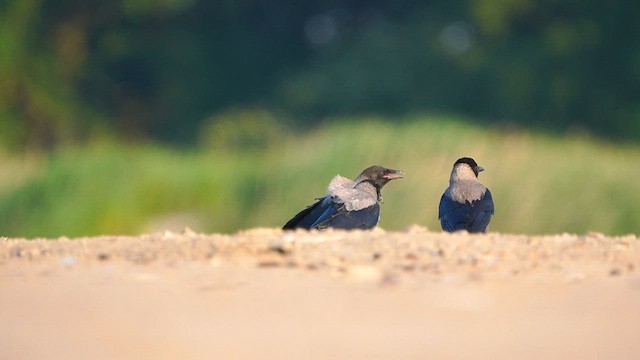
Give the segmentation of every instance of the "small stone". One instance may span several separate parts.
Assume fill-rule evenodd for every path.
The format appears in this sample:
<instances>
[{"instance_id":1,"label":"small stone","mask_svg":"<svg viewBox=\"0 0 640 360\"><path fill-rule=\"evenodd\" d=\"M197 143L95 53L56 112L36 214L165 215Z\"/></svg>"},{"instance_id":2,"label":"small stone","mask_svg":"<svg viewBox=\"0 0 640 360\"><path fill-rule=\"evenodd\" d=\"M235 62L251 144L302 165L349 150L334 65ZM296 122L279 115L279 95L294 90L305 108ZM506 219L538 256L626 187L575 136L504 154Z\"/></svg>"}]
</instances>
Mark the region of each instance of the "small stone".
<instances>
[{"instance_id":1,"label":"small stone","mask_svg":"<svg viewBox=\"0 0 640 360\"><path fill-rule=\"evenodd\" d=\"M573 272L568 274L563 278L564 282L571 283L576 283L581 281L584 280L585 276L583 273L577 272Z\"/></svg>"},{"instance_id":2,"label":"small stone","mask_svg":"<svg viewBox=\"0 0 640 360\"><path fill-rule=\"evenodd\" d=\"M590 237L598 239L603 239L606 237L604 233L593 231L589 231L587 234L588 237Z\"/></svg>"},{"instance_id":3,"label":"small stone","mask_svg":"<svg viewBox=\"0 0 640 360\"><path fill-rule=\"evenodd\" d=\"M399 281L398 277L396 274L389 272L385 272L381 278L378 284L382 287L388 287L394 285L396 285Z\"/></svg>"},{"instance_id":4,"label":"small stone","mask_svg":"<svg viewBox=\"0 0 640 360\"><path fill-rule=\"evenodd\" d=\"M182 232L182 235L187 236L193 236L197 234L191 229L192 228L187 227L185 227Z\"/></svg>"},{"instance_id":5,"label":"small stone","mask_svg":"<svg viewBox=\"0 0 640 360\"><path fill-rule=\"evenodd\" d=\"M428 251L431 256L436 257L443 257L445 256L445 252L440 248L436 248L438 249L429 249Z\"/></svg>"},{"instance_id":6,"label":"small stone","mask_svg":"<svg viewBox=\"0 0 640 360\"><path fill-rule=\"evenodd\" d=\"M620 268L616 267L612 268L611 268L609 272L609 276L618 276L622 274L622 272Z\"/></svg>"},{"instance_id":7,"label":"small stone","mask_svg":"<svg viewBox=\"0 0 640 360\"><path fill-rule=\"evenodd\" d=\"M70 267L76 264L77 261L76 260L73 256L67 256L63 258L62 258L60 262L60 265L64 267Z\"/></svg>"},{"instance_id":8,"label":"small stone","mask_svg":"<svg viewBox=\"0 0 640 360\"><path fill-rule=\"evenodd\" d=\"M414 272L416 269L416 265L414 264L404 264L400 266L401 269L406 272Z\"/></svg>"},{"instance_id":9,"label":"small stone","mask_svg":"<svg viewBox=\"0 0 640 360\"><path fill-rule=\"evenodd\" d=\"M105 253L100 253L97 255L97 259L100 261L105 261L109 260L110 257L109 254Z\"/></svg>"},{"instance_id":10,"label":"small stone","mask_svg":"<svg viewBox=\"0 0 640 360\"><path fill-rule=\"evenodd\" d=\"M270 246L268 250L271 252L273 252L284 256L289 254L291 253L291 249L285 248L284 246L280 245L272 245L274 246Z\"/></svg>"},{"instance_id":11,"label":"small stone","mask_svg":"<svg viewBox=\"0 0 640 360\"><path fill-rule=\"evenodd\" d=\"M405 256L405 257L407 260L411 260L414 261L418 259L418 256L414 253L407 253Z\"/></svg>"},{"instance_id":12,"label":"small stone","mask_svg":"<svg viewBox=\"0 0 640 360\"><path fill-rule=\"evenodd\" d=\"M406 232L409 234L417 234L424 233L428 232L428 228L415 224L413 224L406 229Z\"/></svg>"},{"instance_id":13,"label":"small stone","mask_svg":"<svg viewBox=\"0 0 640 360\"><path fill-rule=\"evenodd\" d=\"M295 235L291 233L293 232L288 231L288 232L283 233L283 234L281 238L284 242L291 242L295 241Z\"/></svg>"},{"instance_id":14,"label":"small stone","mask_svg":"<svg viewBox=\"0 0 640 360\"><path fill-rule=\"evenodd\" d=\"M281 262L272 260L262 260L257 263L257 266L263 268L273 268L281 266L282 264Z\"/></svg>"},{"instance_id":15,"label":"small stone","mask_svg":"<svg viewBox=\"0 0 640 360\"><path fill-rule=\"evenodd\" d=\"M14 246L10 251L10 256L13 257L21 257L22 255L22 248L18 246Z\"/></svg>"}]
</instances>

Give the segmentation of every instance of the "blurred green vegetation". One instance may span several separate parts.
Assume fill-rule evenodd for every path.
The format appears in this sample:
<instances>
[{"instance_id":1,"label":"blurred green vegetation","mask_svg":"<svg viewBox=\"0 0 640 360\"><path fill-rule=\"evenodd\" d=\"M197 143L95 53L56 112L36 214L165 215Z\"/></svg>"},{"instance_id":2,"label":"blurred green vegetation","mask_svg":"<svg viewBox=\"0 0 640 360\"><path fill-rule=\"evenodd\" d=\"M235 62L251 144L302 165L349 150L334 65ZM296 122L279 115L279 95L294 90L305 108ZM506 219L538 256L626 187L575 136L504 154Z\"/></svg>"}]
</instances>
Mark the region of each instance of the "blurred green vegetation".
<instances>
[{"instance_id":1,"label":"blurred green vegetation","mask_svg":"<svg viewBox=\"0 0 640 360\"><path fill-rule=\"evenodd\" d=\"M611 233L639 232L638 143L640 132L640 3L620 0L601 2L510 0L417 1L335 0L302 2L242 0L116 0L7 0L0 2L0 235L45 236L143 232L188 225L198 230L228 232L252 226L278 226L320 194L335 173L351 177L373 163L404 169L410 175L386 188L381 226L396 230L417 222L437 230L436 208L453 161L463 155L473 156L489 170L481 176L496 196L497 212L492 230L531 233L601 231Z\"/></svg>"},{"instance_id":2,"label":"blurred green vegetation","mask_svg":"<svg viewBox=\"0 0 640 360\"><path fill-rule=\"evenodd\" d=\"M117 142L94 142L88 146L60 148L51 154L21 159L2 155L0 173L5 175L0 182L0 236L73 236L99 234L131 234L190 226L198 231L229 232L256 226L279 227L298 211L325 193L328 182L337 174L353 178L365 167L375 164L406 170L407 178L390 183L383 191L385 202L382 206L381 226L388 230L401 230L412 224L420 224L438 231L437 207L442 191L446 188L452 163L460 156L472 156L487 169L480 178L493 192L497 210L490 230L514 233L546 233L599 231L611 234L640 233L640 169L637 165L640 146L617 145L586 137L566 137L475 125L464 119L432 115L409 116L393 126L388 119L379 117L334 118L315 130L283 138L278 133L267 133L268 137L256 142L253 130L272 123L274 116L261 111L236 112L229 115L235 122L222 120L206 124L201 133L208 134L208 128L222 126L235 141L213 146L206 135L196 149L181 150L152 144L128 145Z\"/></svg>"},{"instance_id":3,"label":"blurred green vegetation","mask_svg":"<svg viewBox=\"0 0 640 360\"><path fill-rule=\"evenodd\" d=\"M115 0L5 0L0 3L0 139L1 146L18 151L89 142L107 135L131 141L148 138L185 146L195 143L202 124L233 108L262 107L286 114L296 129L311 129L327 117L380 113L387 122L409 113L434 111L460 114L485 123L508 122L529 128L591 133L597 136L637 141L640 137L640 3L626 0L579 2L572 0L542 1L527 0L397 1L367 0L288 1L226 0L209 1L187 0Z\"/></svg>"}]
</instances>

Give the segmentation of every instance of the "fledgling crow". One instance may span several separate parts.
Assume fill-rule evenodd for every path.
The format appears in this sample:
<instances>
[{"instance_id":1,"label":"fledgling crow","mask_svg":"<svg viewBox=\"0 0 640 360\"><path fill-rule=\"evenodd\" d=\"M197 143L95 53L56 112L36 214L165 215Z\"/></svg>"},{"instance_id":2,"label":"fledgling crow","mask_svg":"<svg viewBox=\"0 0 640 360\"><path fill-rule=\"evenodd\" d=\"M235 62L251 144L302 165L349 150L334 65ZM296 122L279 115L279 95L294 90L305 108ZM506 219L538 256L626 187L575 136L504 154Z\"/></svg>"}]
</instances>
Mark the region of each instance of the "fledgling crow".
<instances>
[{"instance_id":1,"label":"fledgling crow","mask_svg":"<svg viewBox=\"0 0 640 360\"><path fill-rule=\"evenodd\" d=\"M355 229L370 229L376 226L379 220L380 212L380 204L383 200L380 191L390 180L404 177L404 172L390 169L379 166L371 166L361 172L354 181L338 175L333 178L328 187L328 194L321 198L317 198L317 202L303 210L296 215L282 227L286 230L299 228L308 229L317 229L334 228L350 230Z\"/></svg>"},{"instance_id":2,"label":"fledgling crow","mask_svg":"<svg viewBox=\"0 0 640 360\"><path fill-rule=\"evenodd\" d=\"M461 230L466 230L471 233L485 232L494 212L494 205L491 193L486 187L479 182L477 174L485 169L480 166L471 158L465 157L459 159L454 163L450 178L450 184L442 196L439 206L439 218L443 230L450 232Z\"/></svg>"}]
</instances>

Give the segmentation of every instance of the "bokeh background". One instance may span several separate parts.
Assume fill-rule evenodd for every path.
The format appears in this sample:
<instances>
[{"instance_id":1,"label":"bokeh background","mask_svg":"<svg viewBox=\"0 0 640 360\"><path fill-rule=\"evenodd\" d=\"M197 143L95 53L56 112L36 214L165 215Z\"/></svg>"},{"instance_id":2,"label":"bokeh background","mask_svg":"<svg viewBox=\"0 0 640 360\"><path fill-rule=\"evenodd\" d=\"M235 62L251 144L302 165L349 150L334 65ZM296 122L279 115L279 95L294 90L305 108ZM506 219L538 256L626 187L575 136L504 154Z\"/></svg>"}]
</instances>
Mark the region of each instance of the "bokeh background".
<instances>
[{"instance_id":1,"label":"bokeh background","mask_svg":"<svg viewBox=\"0 0 640 360\"><path fill-rule=\"evenodd\" d=\"M319 1L199 0L4 0L0 5L0 235L33 237L139 233L190 227L197 231L228 232L255 226L278 227L321 194L334 174L354 177L365 167L375 164L406 170L408 176L385 187L381 227L397 231L416 223L438 231L437 205L455 159L470 155L487 169L480 178L493 192L497 208L491 231L534 234L596 231L614 234L640 233L640 2L618 0L597 2L512 0L417 1L337 0Z\"/></svg>"}]
</instances>

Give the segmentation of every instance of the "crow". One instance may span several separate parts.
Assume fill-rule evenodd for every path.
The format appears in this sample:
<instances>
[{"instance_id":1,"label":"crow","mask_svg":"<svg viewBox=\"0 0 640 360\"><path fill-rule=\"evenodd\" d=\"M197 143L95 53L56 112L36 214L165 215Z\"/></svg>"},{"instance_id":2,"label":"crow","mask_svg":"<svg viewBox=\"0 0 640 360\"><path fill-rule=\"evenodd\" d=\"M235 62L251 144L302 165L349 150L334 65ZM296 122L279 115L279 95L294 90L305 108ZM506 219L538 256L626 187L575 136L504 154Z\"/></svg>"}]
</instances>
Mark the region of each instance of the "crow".
<instances>
[{"instance_id":1,"label":"crow","mask_svg":"<svg viewBox=\"0 0 640 360\"><path fill-rule=\"evenodd\" d=\"M328 194L320 198L316 198L317 202L309 206L296 215L284 225L282 229L289 230L298 228L309 229L320 229L333 228L349 230L356 229L371 229L377 225L380 215L380 205L383 201L380 190L391 180L404 177L404 171L394 170L379 166L371 166L362 171L354 181L338 175L333 178L328 187Z\"/></svg>"},{"instance_id":2,"label":"crow","mask_svg":"<svg viewBox=\"0 0 640 360\"><path fill-rule=\"evenodd\" d=\"M491 193L486 187L479 182L477 174L485 169L480 166L471 158L465 157L459 159L454 163L450 178L450 185L445 191L441 198L439 206L439 219L443 230L449 232L461 230L466 230L471 233L487 232L486 231L494 211L494 205Z\"/></svg>"}]
</instances>

